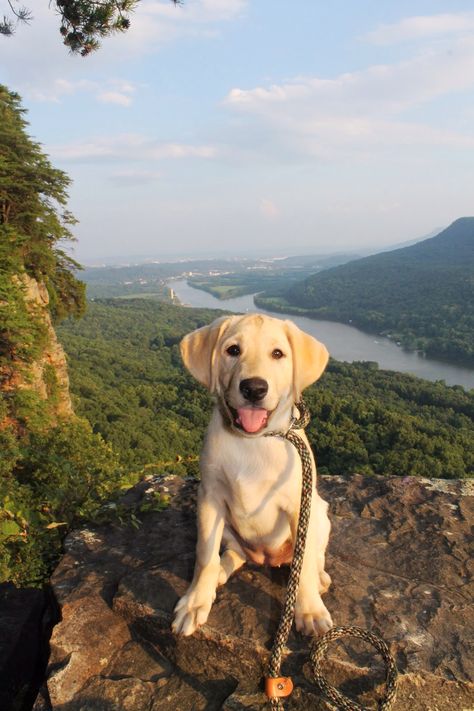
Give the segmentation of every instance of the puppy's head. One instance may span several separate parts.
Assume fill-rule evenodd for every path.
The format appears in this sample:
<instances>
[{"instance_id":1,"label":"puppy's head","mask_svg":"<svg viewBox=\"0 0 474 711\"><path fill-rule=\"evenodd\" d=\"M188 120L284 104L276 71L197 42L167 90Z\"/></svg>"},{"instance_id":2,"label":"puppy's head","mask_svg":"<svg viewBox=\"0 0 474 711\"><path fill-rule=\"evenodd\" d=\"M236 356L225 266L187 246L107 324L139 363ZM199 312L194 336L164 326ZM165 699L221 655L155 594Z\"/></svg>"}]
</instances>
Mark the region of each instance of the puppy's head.
<instances>
[{"instance_id":1,"label":"puppy's head","mask_svg":"<svg viewBox=\"0 0 474 711\"><path fill-rule=\"evenodd\" d=\"M184 363L193 376L219 397L228 414L232 428L247 436L259 435L269 428L271 421L276 420L278 413L288 410L292 403L299 400L303 390L320 377L328 362L328 353L325 346L290 322L257 314L224 317L185 336L181 343L181 351Z\"/></svg>"}]
</instances>

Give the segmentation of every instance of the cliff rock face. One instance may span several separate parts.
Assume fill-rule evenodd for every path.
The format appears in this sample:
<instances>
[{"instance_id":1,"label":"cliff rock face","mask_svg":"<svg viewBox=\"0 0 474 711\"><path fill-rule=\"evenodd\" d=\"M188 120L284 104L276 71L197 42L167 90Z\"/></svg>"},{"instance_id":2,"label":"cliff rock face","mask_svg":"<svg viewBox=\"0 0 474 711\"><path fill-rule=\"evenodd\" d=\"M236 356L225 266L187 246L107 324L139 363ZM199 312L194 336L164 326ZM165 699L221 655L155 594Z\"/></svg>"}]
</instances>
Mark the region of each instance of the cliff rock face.
<instances>
[{"instance_id":1,"label":"cliff rock face","mask_svg":"<svg viewBox=\"0 0 474 711\"><path fill-rule=\"evenodd\" d=\"M246 565L219 590L207 624L190 638L176 637L169 631L173 607L191 579L194 562L196 481L167 477L142 482L127 494L124 503L146 502L158 493L170 495L170 505L162 511L143 514L140 528L108 526L77 531L68 537L65 554L51 581L61 608L62 619L53 631L47 687L36 701L35 710L66 711L170 711L261 709L266 705L261 682L281 608L289 570ZM474 708L474 609L472 605L472 559L469 553L469 524L473 518L473 487L468 482L355 476L319 478L319 491L329 503L333 528L326 567L334 582L324 599L337 625L356 625L376 631L386 639L395 656L401 675L394 711L462 711ZM365 705L382 689L383 668L375 650L361 643L349 641L330 649L325 669L328 680ZM292 676L296 687L284 706L289 709L332 709L312 684L308 662L308 640L292 631L284 657L283 672Z\"/></svg>"},{"instance_id":2,"label":"cliff rock face","mask_svg":"<svg viewBox=\"0 0 474 711\"><path fill-rule=\"evenodd\" d=\"M39 357L27 366L13 363L13 367L4 368L4 372L0 374L1 389L5 391L19 389L31 390L39 395L42 400L49 400L49 409L52 420L73 415L73 410L69 390L69 382L65 352L57 339L48 308L49 296L45 285L24 273L15 278L20 282L24 290L24 297L28 311L36 318L40 320L46 332L45 345Z\"/></svg>"}]
</instances>

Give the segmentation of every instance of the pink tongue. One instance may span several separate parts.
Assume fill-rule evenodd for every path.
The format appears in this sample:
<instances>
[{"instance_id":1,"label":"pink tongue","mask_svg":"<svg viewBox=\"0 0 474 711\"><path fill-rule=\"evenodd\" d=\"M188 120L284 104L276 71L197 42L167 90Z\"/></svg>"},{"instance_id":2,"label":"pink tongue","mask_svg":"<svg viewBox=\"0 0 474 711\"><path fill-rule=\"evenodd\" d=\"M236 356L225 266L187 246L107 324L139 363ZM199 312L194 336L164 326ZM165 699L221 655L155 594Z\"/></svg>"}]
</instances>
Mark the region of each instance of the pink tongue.
<instances>
[{"instance_id":1,"label":"pink tongue","mask_svg":"<svg viewBox=\"0 0 474 711\"><path fill-rule=\"evenodd\" d=\"M240 423L245 431L250 433L254 433L260 430L266 422L268 413L266 409L246 408L238 408L238 412Z\"/></svg>"}]
</instances>

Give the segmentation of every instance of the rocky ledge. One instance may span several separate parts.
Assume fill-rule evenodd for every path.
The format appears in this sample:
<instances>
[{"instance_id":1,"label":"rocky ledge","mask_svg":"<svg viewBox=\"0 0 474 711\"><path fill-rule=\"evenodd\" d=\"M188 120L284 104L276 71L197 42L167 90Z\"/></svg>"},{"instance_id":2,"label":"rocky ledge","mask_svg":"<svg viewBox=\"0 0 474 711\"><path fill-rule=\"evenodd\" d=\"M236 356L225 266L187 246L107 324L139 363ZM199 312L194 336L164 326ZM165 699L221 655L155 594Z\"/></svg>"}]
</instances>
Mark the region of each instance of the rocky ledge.
<instances>
[{"instance_id":1,"label":"rocky ledge","mask_svg":"<svg viewBox=\"0 0 474 711\"><path fill-rule=\"evenodd\" d=\"M142 514L140 527L107 526L77 531L68 537L65 554L51 581L63 619L53 630L48 680L36 702L35 710L72 711L180 711L258 709L266 707L261 681L279 616L288 570L245 566L219 590L207 624L190 638L175 637L170 631L171 610L191 579L194 561L196 481L169 477L142 482L126 495L125 502L128 506L164 495L170 496L166 509ZM474 617L469 546L469 524L473 519L473 483L409 478L319 477L319 491L330 504L333 528L326 567L334 582L324 599L337 625L357 625L377 632L387 639L402 675L394 711L462 711L474 708ZM357 641L335 644L324 667L329 681L364 704L371 705L382 688L383 668L375 650ZM286 703L288 709L331 709L312 684L307 662L308 640L292 632L282 670L293 677L296 689Z\"/></svg>"}]
</instances>

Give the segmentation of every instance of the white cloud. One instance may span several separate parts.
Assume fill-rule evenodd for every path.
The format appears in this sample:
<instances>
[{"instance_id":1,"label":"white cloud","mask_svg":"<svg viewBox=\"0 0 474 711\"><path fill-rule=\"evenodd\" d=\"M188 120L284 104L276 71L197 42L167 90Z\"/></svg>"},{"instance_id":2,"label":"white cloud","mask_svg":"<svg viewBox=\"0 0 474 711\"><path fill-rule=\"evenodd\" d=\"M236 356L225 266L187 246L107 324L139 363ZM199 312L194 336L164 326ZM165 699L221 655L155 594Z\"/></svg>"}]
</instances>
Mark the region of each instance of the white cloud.
<instances>
[{"instance_id":1,"label":"white cloud","mask_svg":"<svg viewBox=\"0 0 474 711\"><path fill-rule=\"evenodd\" d=\"M101 50L102 54L118 59L128 55L156 54L165 45L187 36L204 38L217 35L221 23L229 22L238 19L244 12L249 0L187 0L183 4L175 5L169 0L141 0L132 16L130 29L117 40L107 40Z\"/></svg>"},{"instance_id":2,"label":"white cloud","mask_svg":"<svg viewBox=\"0 0 474 711\"><path fill-rule=\"evenodd\" d=\"M318 77L303 78L279 85L273 85L269 88L259 87L250 90L232 89L226 100L232 107L251 112L274 113L276 107L283 108L291 106L296 114L302 108L318 115L347 114L366 114L370 112L375 115L400 112L443 95L472 88L474 84L474 38L470 37L459 41L450 53L433 49L427 50L408 60L392 65L376 65L360 71L344 73L333 79L322 79Z\"/></svg>"},{"instance_id":3,"label":"white cloud","mask_svg":"<svg viewBox=\"0 0 474 711\"><path fill-rule=\"evenodd\" d=\"M472 32L474 28L474 12L447 13L427 16L415 16L403 19L396 23L380 25L377 29L366 35L362 38L378 45L384 45L456 34Z\"/></svg>"},{"instance_id":4,"label":"white cloud","mask_svg":"<svg viewBox=\"0 0 474 711\"><path fill-rule=\"evenodd\" d=\"M198 145L166 142L161 142L140 134L127 133L114 136L103 136L94 139L49 147L48 151L55 159L68 162L76 162L91 163L109 161L157 161L169 159L190 158L201 158L208 159L216 156L218 150L212 145Z\"/></svg>"},{"instance_id":5,"label":"white cloud","mask_svg":"<svg viewBox=\"0 0 474 711\"><path fill-rule=\"evenodd\" d=\"M235 88L227 95L225 103L230 109L248 117L248 121L265 126L268 136L272 135L273 151L283 153L282 146L292 153L317 156L325 159L353 151L391 151L395 146L424 145L447 146L451 148L474 148L474 133L468 128L465 134L448 126L441 128L404 119L404 114L435 99L474 88L474 37L463 37L454 42L451 53L437 47L426 49L411 58L395 64L376 65L360 71L341 74L335 78L305 77L267 87L262 86L247 90Z\"/></svg>"},{"instance_id":6,"label":"white cloud","mask_svg":"<svg viewBox=\"0 0 474 711\"><path fill-rule=\"evenodd\" d=\"M141 0L139 8L132 18L135 24L141 24L156 21L155 30L158 22L169 23L179 29L189 28L190 25L197 25L201 26L207 24L211 25L216 23L233 20L242 15L248 3L248 0L187 0L181 4L176 5L168 0Z\"/></svg>"},{"instance_id":7,"label":"white cloud","mask_svg":"<svg viewBox=\"0 0 474 711\"><path fill-rule=\"evenodd\" d=\"M213 37L219 34L219 24L235 20L242 16L249 0L187 0L183 3L176 5L168 0L141 0L137 9L131 17L131 27L120 39L120 49L109 41L101 50L103 54L113 56L117 59L120 53L121 57L129 55L155 54L165 45L185 37L201 37L206 38Z\"/></svg>"},{"instance_id":8,"label":"white cloud","mask_svg":"<svg viewBox=\"0 0 474 711\"><path fill-rule=\"evenodd\" d=\"M28 96L37 101L42 102L48 102L59 103L64 96L71 96L79 92L89 92L96 91L98 87L97 82L84 79L73 81L63 78L58 78L46 85L40 86L35 83L27 84L28 88L27 90Z\"/></svg>"},{"instance_id":9,"label":"white cloud","mask_svg":"<svg viewBox=\"0 0 474 711\"><path fill-rule=\"evenodd\" d=\"M101 103L110 103L123 106L130 106L132 102L132 95L137 88L129 82L118 79L108 79L102 82L94 81L85 79L75 80L71 80L64 78L58 78L44 86L38 86L36 83L27 85L26 93L30 99L40 102L61 103L64 97L70 97L79 94L87 94L92 95L95 99Z\"/></svg>"},{"instance_id":10,"label":"white cloud","mask_svg":"<svg viewBox=\"0 0 474 711\"><path fill-rule=\"evenodd\" d=\"M201 11L207 18L221 21L225 20L228 21L242 15L245 10L249 0L201 0L199 4L201 7Z\"/></svg>"},{"instance_id":11,"label":"white cloud","mask_svg":"<svg viewBox=\"0 0 474 711\"><path fill-rule=\"evenodd\" d=\"M105 88L100 88L97 84L96 88L97 90L96 97L99 102L107 104L113 104L127 107L132 104L132 96L136 90L136 86L129 81L125 81L120 79L109 79L104 84Z\"/></svg>"},{"instance_id":12,"label":"white cloud","mask_svg":"<svg viewBox=\"0 0 474 711\"><path fill-rule=\"evenodd\" d=\"M102 103L110 104L114 104L126 107L130 106L132 102L132 98L129 95L115 91L106 91L98 94L97 99Z\"/></svg>"}]
</instances>

